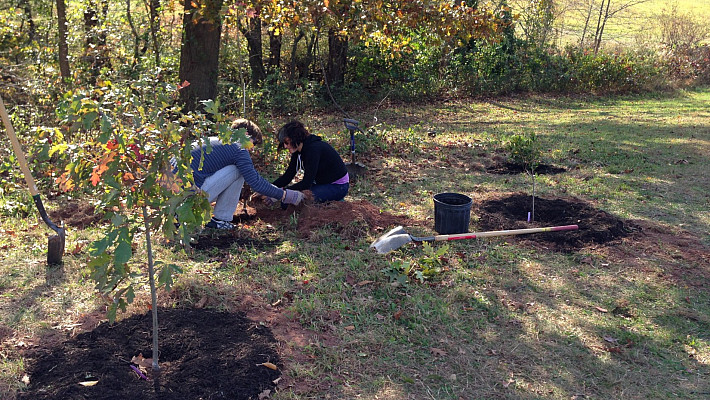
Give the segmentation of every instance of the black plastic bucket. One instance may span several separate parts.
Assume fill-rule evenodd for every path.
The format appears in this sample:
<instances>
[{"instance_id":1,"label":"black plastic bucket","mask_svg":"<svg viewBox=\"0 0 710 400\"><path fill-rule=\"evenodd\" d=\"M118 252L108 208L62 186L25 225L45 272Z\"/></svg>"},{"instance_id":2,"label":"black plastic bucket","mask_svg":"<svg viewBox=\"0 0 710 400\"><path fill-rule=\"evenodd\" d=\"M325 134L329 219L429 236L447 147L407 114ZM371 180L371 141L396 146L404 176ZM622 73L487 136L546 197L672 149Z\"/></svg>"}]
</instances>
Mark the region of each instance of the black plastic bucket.
<instances>
[{"instance_id":1,"label":"black plastic bucket","mask_svg":"<svg viewBox=\"0 0 710 400\"><path fill-rule=\"evenodd\" d=\"M455 193L441 193L434 195L435 231L440 234L448 234L467 233L470 221L470 214L472 203L472 199L466 195Z\"/></svg>"}]
</instances>

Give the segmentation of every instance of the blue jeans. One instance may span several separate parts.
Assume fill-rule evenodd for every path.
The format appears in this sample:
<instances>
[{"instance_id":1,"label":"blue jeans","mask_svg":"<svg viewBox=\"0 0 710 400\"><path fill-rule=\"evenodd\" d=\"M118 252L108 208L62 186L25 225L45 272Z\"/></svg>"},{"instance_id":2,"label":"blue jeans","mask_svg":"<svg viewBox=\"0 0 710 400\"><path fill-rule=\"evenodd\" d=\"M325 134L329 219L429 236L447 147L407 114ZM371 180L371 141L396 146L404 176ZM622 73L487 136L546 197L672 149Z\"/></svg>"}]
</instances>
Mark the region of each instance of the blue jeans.
<instances>
[{"instance_id":1,"label":"blue jeans","mask_svg":"<svg viewBox=\"0 0 710 400\"><path fill-rule=\"evenodd\" d=\"M329 201L339 201L344 199L347 194L349 190L349 182L344 184L317 184L312 186L310 190L313 192L315 203L321 203Z\"/></svg>"}]
</instances>

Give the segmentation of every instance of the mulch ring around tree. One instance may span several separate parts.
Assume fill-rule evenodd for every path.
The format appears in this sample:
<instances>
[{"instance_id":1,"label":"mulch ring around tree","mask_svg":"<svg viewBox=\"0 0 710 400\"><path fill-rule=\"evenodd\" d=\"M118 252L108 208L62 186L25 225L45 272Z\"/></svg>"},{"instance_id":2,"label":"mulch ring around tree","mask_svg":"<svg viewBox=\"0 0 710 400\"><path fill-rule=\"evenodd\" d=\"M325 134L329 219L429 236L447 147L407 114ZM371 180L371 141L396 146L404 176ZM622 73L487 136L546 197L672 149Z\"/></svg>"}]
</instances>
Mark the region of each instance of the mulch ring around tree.
<instances>
[{"instance_id":1,"label":"mulch ring around tree","mask_svg":"<svg viewBox=\"0 0 710 400\"><path fill-rule=\"evenodd\" d=\"M282 363L276 350L277 343L269 329L246 318L244 314L190 309L162 309L158 311L159 324L160 376L156 379L149 367L141 372L150 380L146 380L131 368L140 366L130 361L140 354L148 359L152 354L152 314L135 315L114 324L102 323L92 331L80 334L64 342L58 347L28 356L28 374L30 381L29 388L19 395L22 399L255 399L267 391L273 391L281 374Z\"/></svg>"},{"instance_id":2,"label":"mulch ring around tree","mask_svg":"<svg viewBox=\"0 0 710 400\"><path fill-rule=\"evenodd\" d=\"M501 162L486 167L486 172L501 175L511 175L525 173L526 171L524 167L519 164L508 162ZM554 175L566 172L566 168L563 167L545 164L539 164L534 171L536 175Z\"/></svg>"},{"instance_id":3,"label":"mulch ring around tree","mask_svg":"<svg viewBox=\"0 0 710 400\"><path fill-rule=\"evenodd\" d=\"M614 242L640 229L637 225L614 216L608 212L594 208L591 204L577 198L557 198L551 199L535 197L535 215L532 222L527 222L527 214L532 211L532 196L520 193L494 197L474 202L473 214L479 217L477 225L480 231L492 231L568 225L579 225L579 230L528 234L516 236L514 240L532 242L554 250L570 252L592 245L600 245Z\"/></svg>"}]
</instances>

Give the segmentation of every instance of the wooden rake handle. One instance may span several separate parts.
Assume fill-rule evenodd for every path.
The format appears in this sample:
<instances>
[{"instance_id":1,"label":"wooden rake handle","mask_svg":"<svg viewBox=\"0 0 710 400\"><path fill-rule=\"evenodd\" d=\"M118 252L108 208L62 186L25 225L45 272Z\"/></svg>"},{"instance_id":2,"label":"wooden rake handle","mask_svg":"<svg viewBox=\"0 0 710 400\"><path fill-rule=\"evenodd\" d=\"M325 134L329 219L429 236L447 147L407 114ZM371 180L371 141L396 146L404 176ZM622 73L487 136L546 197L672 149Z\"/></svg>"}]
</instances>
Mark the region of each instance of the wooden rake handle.
<instances>
[{"instance_id":1,"label":"wooden rake handle","mask_svg":"<svg viewBox=\"0 0 710 400\"><path fill-rule=\"evenodd\" d=\"M14 152L19 163L30 192L33 197L39 194L37 187L30 171L25 157L12 125L8 114L2 99L0 96L0 116L5 126L8 136L13 147Z\"/></svg>"},{"instance_id":2,"label":"wooden rake handle","mask_svg":"<svg viewBox=\"0 0 710 400\"><path fill-rule=\"evenodd\" d=\"M578 230L578 225L566 225L564 226L560 226L536 228L517 229L511 230L492 231L456 234L440 235L433 236L434 241L444 241L453 240L472 239L488 237L507 236L534 233L564 231Z\"/></svg>"}]
</instances>

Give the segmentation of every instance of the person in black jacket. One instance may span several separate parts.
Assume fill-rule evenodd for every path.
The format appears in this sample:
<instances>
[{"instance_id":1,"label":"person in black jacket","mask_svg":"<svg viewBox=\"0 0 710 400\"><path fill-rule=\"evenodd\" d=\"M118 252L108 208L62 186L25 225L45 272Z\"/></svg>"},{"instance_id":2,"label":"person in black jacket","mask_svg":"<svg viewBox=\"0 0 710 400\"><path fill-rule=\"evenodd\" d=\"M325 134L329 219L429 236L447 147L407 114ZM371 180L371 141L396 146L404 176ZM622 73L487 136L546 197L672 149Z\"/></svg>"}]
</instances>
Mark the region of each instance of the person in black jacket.
<instances>
[{"instance_id":1,"label":"person in black jacket","mask_svg":"<svg viewBox=\"0 0 710 400\"><path fill-rule=\"evenodd\" d=\"M341 200L347 195L349 188L349 176L343 160L334 148L316 135L310 134L300 121L291 121L283 126L278 133L278 140L291 154L290 162L285 172L273 182L275 186L297 191L310 190L313 194L315 202L337 201ZM290 184L300 169L304 171L303 179L295 184Z\"/></svg>"}]
</instances>

